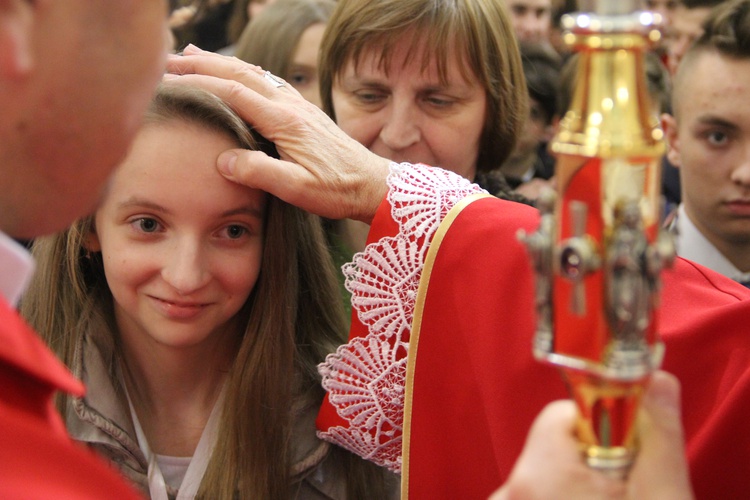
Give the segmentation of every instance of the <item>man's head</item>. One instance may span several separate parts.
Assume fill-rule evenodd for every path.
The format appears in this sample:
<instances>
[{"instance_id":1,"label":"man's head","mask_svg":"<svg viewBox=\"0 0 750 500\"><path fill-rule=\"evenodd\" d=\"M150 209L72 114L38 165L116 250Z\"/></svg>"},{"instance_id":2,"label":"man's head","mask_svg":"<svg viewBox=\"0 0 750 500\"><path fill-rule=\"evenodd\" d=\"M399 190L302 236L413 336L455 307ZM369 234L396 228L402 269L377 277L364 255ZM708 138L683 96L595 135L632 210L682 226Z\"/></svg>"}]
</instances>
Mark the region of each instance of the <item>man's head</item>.
<instances>
[{"instance_id":1,"label":"man's head","mask_svg":"<svg viewBox=\"0 0 750 500\"><path fill-rule=\"evenodd\" d=\"M559 55L546 45L538 44L521 44L521 53L524 72L529 98L529 113L522 132L512 154L502 168L512 178L508 168L513 168L514 163L527 163L536 156L540 145L550 140L554 133L555 123L559 115L558 102L561 62Z\"/></svg>"},{"instance_id":2,"label":"man's head","mask_svg":"<svg viewBox=\"0 0 750 500\"><path fill-rule=\"evenodd\" d=\"M552 0L505 0L517 38L523 42L538 43L549 42L551 26L552 6Z\"/></svg>"},{"instance_id":3,"label":"man's head","mask_svg":"<svg viewBox=\"0 0 750 500\"><path fill-rule=\"evenodd\" d=\"M704 32L686 54L675 77L673 91L673 117L666 117L664 123L669 141L668 157L680 169L682 184L682 198L687 214L700 231L727 257L737 246L750 244L750 0L735 0L715 10L706 22Z\"/></svg>"},{"instance_id":4,"label":"man's head","mask_svg":"<svg viewBox=\"0 0 750 500\"><path fill-rule=\"evenodd\" d=\"M667 63L671 74L675 74L682 58L690 46L703 32L702 24L710 13L712 8L727 0L681 0L674 9L671 15L671 19L667 27Z\"/></svg>"},{"instance_id":5,"label":"man's head","mask_svg":"<svg viewBox=\"0 0 750 500\"><path fill-rule=\"evenodd\" d=\"M78 217L92 210L111 171L125 155L163 70L168 37L166 2L158 0L71 0L64 2L53 0L0 2L0 107L3 111L0 133L0 228L12 236L29 238L61 229Z\"/></svg>"}]
</instances>

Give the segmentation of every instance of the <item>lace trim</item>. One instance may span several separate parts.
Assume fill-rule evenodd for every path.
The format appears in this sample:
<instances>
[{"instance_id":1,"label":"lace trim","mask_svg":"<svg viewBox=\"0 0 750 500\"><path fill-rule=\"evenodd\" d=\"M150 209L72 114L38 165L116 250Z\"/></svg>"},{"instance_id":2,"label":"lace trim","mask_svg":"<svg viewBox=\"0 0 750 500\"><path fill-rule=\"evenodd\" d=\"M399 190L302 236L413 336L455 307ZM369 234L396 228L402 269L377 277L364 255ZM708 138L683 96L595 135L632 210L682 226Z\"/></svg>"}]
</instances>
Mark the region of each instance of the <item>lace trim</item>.
<instances>
[{"instance_id":1,"label":"lace trim","mask_svg":"<svg viewBox=\"0 0 750 500\"><path fill-rule=\"evenodd\" d=\"M426 166L393 163L387 180L392 218L399 224L399 234L394 237L386 237L369 245L342 268L346 279L345 286L352 294L352 303L362 324L368 327L367 336L354 338L331 354L319 366L323 387L329 392L329 401L349 426L337 426L317 433L320 438L342 447L397 473L401 471L401 443L405 389L406 359L417 291L430 241L441 222L451 208L465 196L485 191L454 173Z\"/></svg>"}]
</instances>

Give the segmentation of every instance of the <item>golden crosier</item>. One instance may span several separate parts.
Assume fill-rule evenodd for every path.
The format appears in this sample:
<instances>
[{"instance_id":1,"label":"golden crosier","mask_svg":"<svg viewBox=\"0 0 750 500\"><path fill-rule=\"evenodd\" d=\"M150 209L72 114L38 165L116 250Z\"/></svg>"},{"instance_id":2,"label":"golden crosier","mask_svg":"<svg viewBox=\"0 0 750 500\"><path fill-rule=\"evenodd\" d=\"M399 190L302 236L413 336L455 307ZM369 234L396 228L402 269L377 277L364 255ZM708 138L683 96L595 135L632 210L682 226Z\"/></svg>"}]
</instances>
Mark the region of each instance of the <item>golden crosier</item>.
<instances>
[{"instance_id":1,"label":"golden crosier","mask_svg":"<svg viewBox=\"0 0 750 500\"><path fill-rule=\"evenodd\" d=\"M559 366L580 411L579 434L586 462L591 466L616 475L626 474L638 447L634 424L641 396L652 372L660 365L663 351L656 328L660 271L674 260L674 249L668 236L660 232L660 161L665 149L657 117L652 114L645 80L644 53L659 38L658 17L645 13L622 14L622 4L617 3L618 12L608 14L606 5L596 13L579 13L563 18L567 42L580 53L571 105L550 148L557 155L557 196L547 195L540 204L543 220L535 234L521 236L532 256L536 270L538 323L534 346L536 358Z\"/></svg>"}]
</instances>

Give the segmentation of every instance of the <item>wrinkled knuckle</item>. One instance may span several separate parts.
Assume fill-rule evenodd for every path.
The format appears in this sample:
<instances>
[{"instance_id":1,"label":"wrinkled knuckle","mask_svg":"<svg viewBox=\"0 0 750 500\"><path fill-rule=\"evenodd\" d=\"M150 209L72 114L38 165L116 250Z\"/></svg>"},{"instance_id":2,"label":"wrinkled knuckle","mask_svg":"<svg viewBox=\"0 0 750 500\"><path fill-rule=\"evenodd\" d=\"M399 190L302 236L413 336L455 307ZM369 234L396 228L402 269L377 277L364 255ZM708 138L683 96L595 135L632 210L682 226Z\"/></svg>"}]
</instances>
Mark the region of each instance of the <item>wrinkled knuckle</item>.
<instances>
[{"instance_id":1,"label":"wrinkled knuckle","mask_svg":"<svg viewBox=\"0 0 750 500\"><path fill-rule=\"evenodd\" d=\"M227 97L230 102L233 100L238 98L243 95L247 88L241 83L234 78L228 85L227 92Z\"/></svg>"},{"instance_id":2,"label":"wrinkled knuckle","mask_svg":"<svg viewBox=\"0 0 750 500\"><path fill-rule=\"evenodd\" d=\"M305 118L295 113L288 115L285 119L286 124L289 129L295 131L294 133L302 139L300 140L309 141L315 141L316 138L314 133L308 128Z\"/></svg>"},{"instance_id":3,"label":"wrinkled knuckle","mask_svg":"<svg viewBox=\"0 0 750 500\"><path fill-rule=\"evenodd\" d=\"M242 64L235 67L234 73L235 79L239 81L243 81L247 79L252 79L255 72L249 64L243 62Z\"/></svg>"}]
</instances>

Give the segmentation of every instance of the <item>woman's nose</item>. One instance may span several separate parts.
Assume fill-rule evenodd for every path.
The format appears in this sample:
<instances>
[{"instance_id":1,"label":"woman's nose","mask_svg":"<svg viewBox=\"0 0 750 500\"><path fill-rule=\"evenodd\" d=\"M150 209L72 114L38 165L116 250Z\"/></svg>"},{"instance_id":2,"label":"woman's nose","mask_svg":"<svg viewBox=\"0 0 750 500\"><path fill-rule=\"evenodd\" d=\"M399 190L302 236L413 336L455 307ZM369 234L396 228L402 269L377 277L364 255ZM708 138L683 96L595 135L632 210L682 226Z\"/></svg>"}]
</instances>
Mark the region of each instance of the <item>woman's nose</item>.
<instances>
[{"instance_id":1,"label":"woman's nose","mask_svg":"<svg viewBox=\"0 0 750 500\"><path fill-rule=\"evenodd\" d=\"M421 140L421 112L412 104L394 99L389 112L385 114L384 122L380 132L380 137L384 144L394 151L401 151L417 143Z\"/></svg>"},{"instance_id":2,"label":"woman's nose","mask_svg":"<svg viewBox=\"0 0 750 500\"><path fill-rule=\"evenodd\" d=\"M165 257L166 261L161 273L163 279L181 295L188 295L204 287L211 280L204 252L201 247L200 243L190 238L184 238L176 242Z\"/></svg>"}]
</instances>

